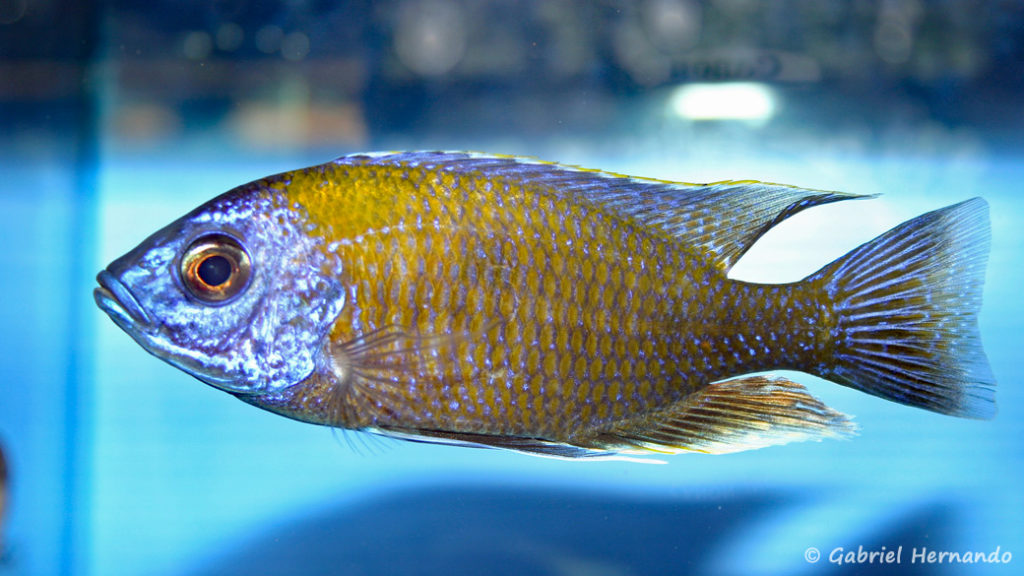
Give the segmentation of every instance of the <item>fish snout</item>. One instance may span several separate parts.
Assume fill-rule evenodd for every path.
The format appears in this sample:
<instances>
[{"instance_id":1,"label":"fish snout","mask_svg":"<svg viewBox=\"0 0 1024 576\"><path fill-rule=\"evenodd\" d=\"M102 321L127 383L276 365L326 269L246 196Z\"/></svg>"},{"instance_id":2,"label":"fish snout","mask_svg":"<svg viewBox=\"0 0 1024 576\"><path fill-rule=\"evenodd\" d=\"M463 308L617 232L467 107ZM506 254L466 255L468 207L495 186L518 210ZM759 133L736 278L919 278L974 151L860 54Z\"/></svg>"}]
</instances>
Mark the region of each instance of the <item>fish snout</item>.
<instances>
[{"instance_id":1,"label":"fish snout","mask_svg":"<svg viewBox=\"0 0 1024 576\"><path fill-rule=\"evenodd\" d=\"M120 326L125 329L145 330L152 326L153 322L151 317L127 287L112 273L108 270L102 270L97 277L98 286L94 291L94 297L98 307L105 312Z\"/></svg>"}]
</instances>

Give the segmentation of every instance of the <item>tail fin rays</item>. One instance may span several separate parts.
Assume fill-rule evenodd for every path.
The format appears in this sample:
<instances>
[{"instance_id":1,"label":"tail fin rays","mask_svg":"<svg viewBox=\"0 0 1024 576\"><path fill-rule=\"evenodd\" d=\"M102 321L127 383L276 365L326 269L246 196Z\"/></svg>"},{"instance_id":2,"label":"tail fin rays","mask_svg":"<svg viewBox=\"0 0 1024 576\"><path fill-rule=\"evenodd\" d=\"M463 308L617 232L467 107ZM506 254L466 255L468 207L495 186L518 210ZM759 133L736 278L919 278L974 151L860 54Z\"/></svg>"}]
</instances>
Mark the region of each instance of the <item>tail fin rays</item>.
<instances>
[{"instance_id":1,"label":"tail fin rays","mask_svg":"<svg viewBox=\"0 0 1024 576\"><path fill-rule=\"evenodd\" d=\"M917 217L895 228L846 255L810 278L821 282L835 305L837 320L833 332L834 362L822 377L889 400L946 414L974 418L992 418L995 413L995 382L983 350L977 324L990 239L987 203L979 197Z\"/></svg>"}]
</instances>

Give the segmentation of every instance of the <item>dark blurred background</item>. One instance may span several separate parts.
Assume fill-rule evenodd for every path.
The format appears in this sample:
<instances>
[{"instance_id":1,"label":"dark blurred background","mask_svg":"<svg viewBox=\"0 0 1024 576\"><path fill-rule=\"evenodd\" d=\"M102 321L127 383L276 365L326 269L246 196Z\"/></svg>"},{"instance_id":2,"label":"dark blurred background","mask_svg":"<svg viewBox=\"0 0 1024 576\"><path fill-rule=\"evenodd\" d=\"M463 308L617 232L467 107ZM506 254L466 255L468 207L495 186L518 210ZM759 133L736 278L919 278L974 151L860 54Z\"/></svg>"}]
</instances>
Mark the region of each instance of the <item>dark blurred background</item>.
<instances>
[{"instance_id":1,"label":"dark blurred background","mask_svg":"<svg viewBox=\"0 0 1024 576\"><path fill-rule=\"evenodd\" d=\"M638 132L664 129L659 117L645 107L652 95L685 83L755 81L777 88L784 104L771 120L781 125L794 118L873 140L928 126L977 131L979 137L1002 144L1015 141L1021 125L1018 97L1024 84L1024 7L1018 2L888 0L843 2L836 0L760 2L749 0L546 1L542 2L426 0L332 2L324 0L246 2L242 0L129 2L117 1L4 0L0 5L0 117L6 130L3 145L25 150L52 150L47 141L90 129L96 111L120 146L145 149L185 135L199 139L216 133L218 144L243 148L338 147L359 148L427 136L442 144L473 137L517 139L550 134L553 125L567 138L583 139L620 134L633 138Z\"/></svg>"}]
</instances>

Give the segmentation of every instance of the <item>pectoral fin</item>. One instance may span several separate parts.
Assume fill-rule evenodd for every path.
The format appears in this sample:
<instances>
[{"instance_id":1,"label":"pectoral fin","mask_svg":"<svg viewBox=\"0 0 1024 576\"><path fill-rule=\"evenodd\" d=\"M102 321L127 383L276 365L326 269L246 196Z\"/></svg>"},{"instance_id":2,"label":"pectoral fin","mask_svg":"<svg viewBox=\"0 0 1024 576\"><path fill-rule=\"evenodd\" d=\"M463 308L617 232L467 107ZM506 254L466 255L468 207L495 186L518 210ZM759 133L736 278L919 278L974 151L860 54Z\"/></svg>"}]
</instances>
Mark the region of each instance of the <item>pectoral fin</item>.
<instances>
[{"instance_id":1,"label":"pectoral fin","mask_svg":"<svg viewBox=\"0 0 1024 576\"><path fill-rule=\"evenodd\" d=\"M387 326L344 343L328 344L328 352L325 356L334 383L329 394L335 412L337 425L376 426L383 422L393 422L416 417L447 387L484 380L488 376L481 367L463 361L473 348L489 341L486 334L500 326L502 322L494 321L475 331L469 330L440 334L423 334L398 326Z\"/></svg>"},{"instance_id":2,"label":"pectoral fin","mask_svg":"<svg viewBox=\"0 0 1024 576\"><path fill-rule=\"evenodd\" d=\"M804 387L787 379L761 376L754 376L715 383L693 394L682 401L641 420L628 421L598 435L583 444L590 448L629 452L646 451L661 453L696 452L717 454L728 453L805 440L820 440L827 437L847 437L855 433L856 427L846 416L829 408L808 393Z\"/></svg>"}]
</instances>

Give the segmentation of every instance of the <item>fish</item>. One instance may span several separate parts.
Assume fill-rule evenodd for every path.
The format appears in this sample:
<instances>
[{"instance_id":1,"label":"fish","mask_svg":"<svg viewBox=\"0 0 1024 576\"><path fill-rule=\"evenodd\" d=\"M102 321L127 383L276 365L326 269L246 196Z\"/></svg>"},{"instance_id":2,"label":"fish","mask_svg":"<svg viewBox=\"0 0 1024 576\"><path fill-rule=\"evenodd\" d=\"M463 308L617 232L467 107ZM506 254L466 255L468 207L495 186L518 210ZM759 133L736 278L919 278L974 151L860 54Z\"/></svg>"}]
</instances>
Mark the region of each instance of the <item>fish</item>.
<instances>
[{"instance_id":1,"label":"fish","mask_svg":"<svg viewBox=\"0 0 1024 576\"><path fill-rule=\"evenodd\" d=\"M161 229L99 273L94 295L99 308L148 352L251 405L295 420L416 441L501 449L565 459L646 456L692 452L722 454L804 440L851 437L857 430L850 417L829 407L780 370L801 372L896 403L957 417L988 419L995 415L995 381L981 343L978 320L990 241L988 205L980 196L918 216L891 229L796 283L766 284L731 279L730 269L762 235L787 218L807 208L870 196L748 181L693 184L627 176L521 157L451 152L360 153L253 181L222 194Z\"/></svg>"}]
</instances>

